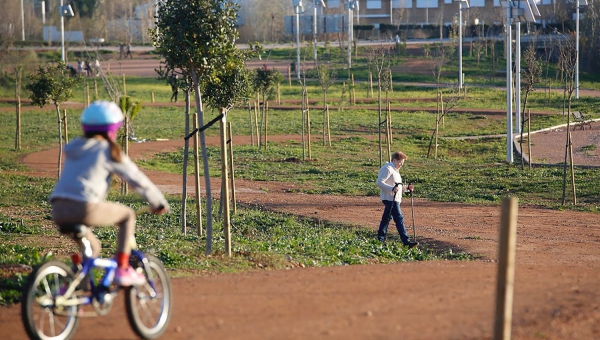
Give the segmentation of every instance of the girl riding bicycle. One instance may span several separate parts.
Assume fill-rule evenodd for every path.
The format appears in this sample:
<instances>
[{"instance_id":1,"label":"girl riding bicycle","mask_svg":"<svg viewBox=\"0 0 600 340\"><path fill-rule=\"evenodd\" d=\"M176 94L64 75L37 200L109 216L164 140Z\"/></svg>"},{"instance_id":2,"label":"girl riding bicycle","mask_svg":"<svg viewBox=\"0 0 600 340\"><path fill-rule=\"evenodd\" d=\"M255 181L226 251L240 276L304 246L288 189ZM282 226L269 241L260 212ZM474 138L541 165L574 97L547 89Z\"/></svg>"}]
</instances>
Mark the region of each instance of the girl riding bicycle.
<instances>
[{"instance_id":1,"label":"girl riding bicycle","mask_svg":"<svg viewBox=\"0 0 600 340\"><path fill-rule=\"evenodd\" d=\"M81 121L84 136L73 140L65 146L64 150L66 158L62 174L49 198L51 203L53 220L56 225L71 224L83 224L92 227L118 224L119 230L117 251L115 256L118 265L113 283L122 286L142 285L145 281L144 275L137 272L129 265L129 259L136 221L136 215L134 210L124 205L105 201L110 185L112 174L116 174L124 180L141 196L149 202L151 212L159 214L168 212L169 204L160 191L121 150L116 143L117 133L123 122L123 115L121 110L115 103L106 101L95 101L82 112ZM101 242L90 232L87 236L92 246L92 254L84 255L96 257L101 253Z\"/></svg>"}]
</instances>

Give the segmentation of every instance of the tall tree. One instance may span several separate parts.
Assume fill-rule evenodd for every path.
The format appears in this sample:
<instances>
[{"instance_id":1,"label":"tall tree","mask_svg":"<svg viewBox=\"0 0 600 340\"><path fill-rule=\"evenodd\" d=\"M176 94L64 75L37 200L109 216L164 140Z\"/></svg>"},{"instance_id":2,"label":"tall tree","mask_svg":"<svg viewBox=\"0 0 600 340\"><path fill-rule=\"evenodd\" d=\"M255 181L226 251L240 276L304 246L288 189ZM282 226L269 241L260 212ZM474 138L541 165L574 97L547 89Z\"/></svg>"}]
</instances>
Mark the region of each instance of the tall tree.
<instances>
[{"instance_id":1,"label":"tall tree","mask_svg":"<svg viewBox=\"0 0 600 340\"><path fill-rule=\"evenodd\" d=\"M238 63L235 43L238 37L236 27L238 5L230 0L162 0L159 4L159 11L155 29L150 32L157 52L163 57L165 66L169 71L178 69L191 76L196 100L196 109L198 113L199 127L204 126L204 117L202 101L201 84L214 82L218 76ZM212 199L207 151L204 130L200 132L207 201L207 234L206 253L210 254L212 250Z\"/></svg>"},{"instance_id":2,"label":"tall tree","mask_svg":"<svg viewBox=\"0 0 600 340\"><path fill-rule=\"evenodd\" d=\"M64 63L60 62L55 65L40 66L37 73L29 76L30 82L25 88L31 92L29 96L33 104L42 107L48 104L54 104L58 121L59 154L58 159L58 178L61 174L62 152L63 141L62 132L62 120L60 112L60 104L73 97L74 93L73 89L81 82L82 78L79 76L71 77L69 71Z\"/></svg>"}]
</instances>

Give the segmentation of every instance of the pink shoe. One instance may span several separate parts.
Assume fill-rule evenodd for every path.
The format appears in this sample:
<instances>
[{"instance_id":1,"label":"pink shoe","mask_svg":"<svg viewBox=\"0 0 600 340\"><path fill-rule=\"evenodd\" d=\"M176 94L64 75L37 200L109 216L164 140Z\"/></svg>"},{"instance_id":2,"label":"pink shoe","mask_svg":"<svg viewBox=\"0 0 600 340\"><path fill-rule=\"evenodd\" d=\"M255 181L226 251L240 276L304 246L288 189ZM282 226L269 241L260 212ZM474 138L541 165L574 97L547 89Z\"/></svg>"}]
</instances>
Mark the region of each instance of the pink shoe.
<instances>
[{"instance_id":1,"label":"pink shoe","mask_svg":"<svg viewBox=\"0 0 600 340\"><path fill-rule=\"evenodd\" d=\"M137 272L134 268L130 266L125 269L120 267L116 269L115 277L113 283L120 286L135 286L144 284L147 280L143 274Z\"/></svg>"}]
</instances>

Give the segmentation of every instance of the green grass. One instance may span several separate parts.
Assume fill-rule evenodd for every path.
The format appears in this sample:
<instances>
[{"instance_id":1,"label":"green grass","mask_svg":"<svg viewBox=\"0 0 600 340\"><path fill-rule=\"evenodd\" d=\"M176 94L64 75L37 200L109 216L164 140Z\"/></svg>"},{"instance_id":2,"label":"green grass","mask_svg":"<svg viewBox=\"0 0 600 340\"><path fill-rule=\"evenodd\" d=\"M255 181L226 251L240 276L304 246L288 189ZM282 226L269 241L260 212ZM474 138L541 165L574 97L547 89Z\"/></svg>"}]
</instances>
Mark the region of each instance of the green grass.
<instances>
[{"instance_id":1,"label":"green grass","mask_svg":"<svg viewBox=\"0 0 600 340\"><path fill-rule=\"evenodd\" d=\"M226 272L306 266L382 263L413 260L456 259L473 259L472 255L465 253L435 253L427 247L408 251L395 240L382 244L374 241L374 231L362 227L304 220L293 216L262 211L252 207L242 207L233 218L233 257L223 256L224 238L221 221L215 221L213 256L204 256L205 239L189 226L185 237L181 232L181 205L178 197L169 197L174 213L162 216L140 216L138 239L141 248L157 255L177 275L204 272ZM550 167L521 171L518 164L505 164L505 138L453 139L449 137L496 135L506 134L505 117L468 113L449 113L441 126L437 161L425 157L434 125L435 114L422 112L392 112L394 139L392 150L401 149L410 156L402 172L404 181L415 183L416 197L439 201L497 205L504 196L518 196L521 204L549 208L599 212L596 184L600 181L598 170L576 168L578 206L560 205L563 169ZM299 141L270 142L266 150L233 142L236 177L250 180L293 182L298 193L345 195L378 195L374 182L379 165L378 144L378 112L359 107L376 106L376 102L360 103L355 110L330 109L330 126L334 140L331 147L322 147L323 101L318 84L312 80L309 87L309 98L318 102L311 106L312 134L318 139L312 143L312 160L303 159L302 145ZM42 261L50 251L63 261L74 248L65 248L65 240L59 237L50 219L50 209L47 199L55 180L23 175L28 170L18 160L28 153L58 146L56 112L48 108L24 111L22 118L22 150L14 151L15 114L11 111L0 112L0 236L3 242L0 248L0 268L10 265L32 266ZM139 139L184 139L184 109L180 107L151 107L147 105L132 124ZM486 108L505 109L505 92L486 86L472 86L458 107L476 110ZM153 92L156 101L167 102L172 92L165 83L154 79L127 77L127 94L148 104ZM427 108L435 107L435 89L396 84L390 96L399 105ZM269 135L298 134L303 130L300 109L288 110L270 110L268 116ZM25 271L0 270L0 304L16 301L28 266ZM181 173L183 155L181 151L162 153L139 162L142 168ZM543 90L532 93L529 104L532 110L562 112L561 95L555 94L549 104ZM232 123L234 135L250 135L249 111L245 106L231 111L226 119ZM355 59L356 94L360 99L369 93L364 57ZM563 114L533 115L532 130L565 123ZM589 113L594 119L600 111L600 102L595 98L583 97L573 103L573 109ZM103 256L110 256L116 242L116 229L108 227L97 230L104 247ZM341 102L344 75L340 74L338 83L329 90L327 103L335 106ZM219 149L211 146L208 156L211 176L220 176ZM80 134L78 121L81 109L68 109L70 138ZM285 83L280 86L282 100L299 100L300 87L295 83L291 88ZM114 190L109 198L135 206L143 204L134 196L119 197ZM9 77L0 84L0 96L13 96ZM398 77L397 81L431 81L429 76ZM85 102L83 86L77 90L73 102ZM476 77L487 85L499 85L493 81L484 80L485 72L481 69ZM285 59L289 51L272 51L271 56ZM204 119L206 123L218 113L207 108ZM98 97L106 99L107 95L97 81ZM219 135L215 125L205 132L210 136ZM187 222L195 221L194 211L188 211ZM88 80L93 99L95 95L93 80ZM122 79L113 77L115 84L122 87ZM466 73L473 63L467 60ZM332 59L337 57L331 48Z\"/></svg>"}]
</instances>

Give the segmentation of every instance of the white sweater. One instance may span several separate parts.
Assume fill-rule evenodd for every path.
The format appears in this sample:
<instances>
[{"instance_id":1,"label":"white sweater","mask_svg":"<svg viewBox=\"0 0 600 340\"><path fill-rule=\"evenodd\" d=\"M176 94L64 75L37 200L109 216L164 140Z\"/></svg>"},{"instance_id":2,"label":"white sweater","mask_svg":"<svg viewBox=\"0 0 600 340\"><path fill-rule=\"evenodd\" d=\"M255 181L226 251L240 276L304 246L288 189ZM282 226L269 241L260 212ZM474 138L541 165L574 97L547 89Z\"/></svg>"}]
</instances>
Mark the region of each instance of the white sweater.
<instances>
[{"instance_id":1,"label":"white sweater","mask_svg":"<svg viewBox=\"0 0 600 340\"><path fill-rule=\"evenodd\" d=\"M376 184L380 189L380 200L394 201L394 195L392 191L396 183L401 183L402 183L402 179L400 174L395 168L393 162L387 162L379 171L378 176ZM395 197L395 201L401 202L403 188L402 184L400 184L399 189Z\"/></svg>"}]
</instances>

